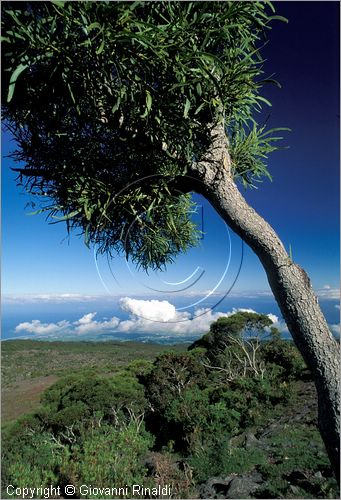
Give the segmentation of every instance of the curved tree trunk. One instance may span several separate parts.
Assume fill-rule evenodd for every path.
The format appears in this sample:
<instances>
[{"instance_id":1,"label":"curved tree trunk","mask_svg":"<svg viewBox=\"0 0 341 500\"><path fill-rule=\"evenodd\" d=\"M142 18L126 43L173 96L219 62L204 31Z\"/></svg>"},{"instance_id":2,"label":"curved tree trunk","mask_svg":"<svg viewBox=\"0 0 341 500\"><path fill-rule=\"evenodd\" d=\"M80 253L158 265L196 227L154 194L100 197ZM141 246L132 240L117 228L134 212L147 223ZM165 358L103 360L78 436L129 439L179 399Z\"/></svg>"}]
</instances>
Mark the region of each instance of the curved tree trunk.
<instances>
[{"instance_id":1,"label":"curved tree trunk","mask_svg":"<svg viewBox=\"0 0 341 500\"><path fill-rule=\"evenodd\" d=\"M335 474L339 482L339 444L340 440L339 401L340 390L339 367L339 345L331 334L305 271L291 260L277 234L268 223L249 206L239 191L233 180L226 136L223 127L214 129L213 145L205 160L193 165L189 173L195 180L195 190L204 196L213 206L223 219L251 248L258 256L266 272L270 286L295 343L312 373L318 393L319 427Z\"/></svg>"}]
</instances>

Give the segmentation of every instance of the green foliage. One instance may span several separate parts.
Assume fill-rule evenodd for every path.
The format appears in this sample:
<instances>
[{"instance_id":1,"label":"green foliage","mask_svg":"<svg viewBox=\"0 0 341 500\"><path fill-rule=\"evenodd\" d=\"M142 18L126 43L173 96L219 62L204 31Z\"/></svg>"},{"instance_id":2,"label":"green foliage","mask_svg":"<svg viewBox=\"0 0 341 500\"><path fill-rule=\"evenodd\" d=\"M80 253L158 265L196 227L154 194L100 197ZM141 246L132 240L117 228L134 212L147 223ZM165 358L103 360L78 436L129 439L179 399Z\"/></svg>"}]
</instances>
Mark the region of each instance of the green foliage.
<instances>
[{"instance_id":1,"label":"green foliage","mask_svg":"<svg viewBox=\"0 0 341 500\"><path fill-rule=\"evenodd\" d=\"M104 487L116 484L143 483L145 470L143 460L148 450L153 444L153 437L144 430L143 413L146 403L142 388L133 374L123 371L111 378L71 376L60 380L45 392L42 398L42 406L35 414L30 415L7 427L3 437L3 483L12 484L16 487L39 484L45 487L52 485L73 484L77 487L82 484L89 484L89 480Z\"/></svg>"},{"instance_id":2,"label":"green foliage","mask_svg":"<svg viewBox=\"0 0 341 500\"><path fill-rule=\"evenodd\" d=\"M234 176L238 179L241 179L245 187L255 187L254 183L265 177L271 178L266 163L269 153L279 149L276 143L284 138L273 134L291 130L287 128L277 128L265 131L265 127L259 128L254 124L252 128L247 132L244 127L237 127L232 133L230 137L229 148Z\"/></svg>"},{"instance_id":3,"label":"green foliage","mask_svg":"<svg viewBox=\"0 0 341 500\"><path fill-rule=\"evenodd\" d=\"M287 425L275 435L273 435L269 441L272 448L272 454L274 458L274 464L268 464L263 466L261 470L269 478L276 476L280 470L283 475L288 473L293 470L300 468L304 469L323 468L329 466L326 456L323 452L323 445L316 429L312 428L305 428L302 436L302 427L298 424L294 428Z\"/></svg>"},{"instance_id":4,"label":"green foliage","mask_svg":"<svg viewBox=\"0 0 341 500\"><path fill-rule=\"evenodd\" d=\"M265 452L258 449L247 450L242 448L234 448L230 446L230 441L224 436L218 440L215 440L215 442L205 443L205 447L200 448L193 455L189 461L194 469L196 478L198 482L203 482L214 476L224 476L231 473L240 474L250 471L255 467L266 463Z\"/></svg>"},{"instance_id":5,"label":"green foliage","mask_svg":"<svg viewBox=\"0 0 341 500\"><path fill-rule=\"evenodd\" d=\"M12 484L18 487L25 487L36 484L45 486L56 485L58 481L58 469L67 458L67 454L66 450L53 440L51 434L45 431L39 420L36 416L29 415L9 426L2 434L2 483L5 485Z\"/></svg>"},{"instance_id":6,"label":"green foliage","mask_svg":"<svg viewBox=\"0 0 341 500\"><path fill-rule=\"evenodd\" d=\"M70 377L59 381L46 391L42 398L43 408L37 412L41 420L50 428L61 431L71 426L80 433L84 426L96 424L99 420L113 423L117 422L118 414L122 417L131 411L138 414L144 411L146 404L142 389L136 378L128 372L121 372L111 378L89 377Z\"/></svg>"},{"instance_id":7,"label":"green foliage","mask_svg":"<svg viewBox=\"0 0 341 500\"><path fill-rule=\"evenodd\" d=\"M77 479L76 487L85 484L90 484L111 488L116 485L120 486L136 484L144 484L146 471L143 465L143 460L153 443L152 435L140 430L132 423L125 428L120 430L116 430L111 427L107 426L96 429L90 434L84 435L80 444L73 448L73 462L74 466L72 471ZM105 498L112 498L112 494L104 497ZM85 496L85 498L98 498L91 496ZM103 498L100 493L99 498Z\"/></svg>"},{"instance_id":8,"label":"green foliage","mask_svg":"<svg viewBox=\"0 0 341 500\"><path fill-rule=\"evenodd\" d=\"M309 472L316 470L328 471L330 466L324 447L319 434L316 428L304 426L297 424L293 426L286 425L268 439L268 443L272 459L270 463L261 464L259 470L266 479L266 486L257 493L258 498L276 498L282 498L288 495L290 483L295 483L294 478L298 471L305 471L297 475L302 477L296 484L301 487L299 489L303 498L326 498L321 491L321 485L316 478L309 479ZM333 494L329 498L336 496L336 481L334 480L324 480L326 490ZM330 474L326 472L327 477Z\"/></svg>"},{"instance_id":9,"label":"green foliage","mask_svg":"<svg viewBox=\"0 0 341 500\"><path fill-rule=\"evenodd\" d=\"M275 378L271 370L272 379L258 376L254 373L236 376L231 380L220 379L220 370L212 371L206 357L208 351L197 348L192 350L187 354L165 354L156 359L153 370L146 376L139 378L145 387L145 395L151 406L152 411L147 414L147 428L156 433L156 428L161 429L157 442L158 446L167 445L171 440L175 449L192 451L203 445L211 436L236 435L243 429L264 422L276 405L288 403L292 393L288 384L282 384L282 378ZM266 316L244 313L236 318L230 317L236 336L243 326L265 328L271 321ZM224 367L224 358L228 357L228 351L235 348L233 344L216 355L215 361ZM223 322L216 322L215 327L219 326ZM239 364L239 359L235 358L234 363ZM214 333L220 335L220 329ZM222 325L226 328L226 320Z\"/></svg>"},{"instance_id":10,"label":"green foliage","mask_svg":"<svg viewBox=\"0 0 341 500\"><path fill-rule=\"evenodd\" d=\"M146 344L134 342L105 341L107 342L75 341L69 342L59 341L13 340L9 340L2 343L2 385L6 386L14 382L21 384L23 380L27 381L35 377L44 377L48 376L61 377L67 376L71 373L75 375L81 375L87 372L96 375L115 372L122 369L131 362L138 363L140 358L142 363L154 360L156 356L165 351L169 351L169 346L160 344ZM172 348L181 351L186 350L186 345L178 345ZM3 406L10 407L11 400L6 400Z\"/></svg>"},{"instance_id":11,"label":"green foliage","mask_svg":"<svg viewBox=\"0 0 341 500\"><path fill-rule=\"evenodd\" d=\"M157 358L154 364L154 369L148 374L140 379L145 387L145 393L153 408L158 410L162 414L166 411L173 400L182 395L184 391L205 381L205 368L197 360L195 356L185 353L181 354L171 353L166 353Z\"/></svg>"},{"instance_id":12,"label":"green foliage","mask_svg":"<svg viewBox=\"0 0 341 500\"><path fill-rule=\"evenodd\" d=\"M189 350L199 347L206 348L208 357L215 359L217 355L224 351L227 346L231 346L231 341L229 337L235 338L237 339L242 337L242 335L258 335L264 332L265 328L270 326L273 322L266 315L244 311L240 311L228 317L222 317L211 324L209 332L200 339L194 342L189 348Z\"/></svg>"},{"instance_id":13,"label":"green foliage","mask_svg":"<svg viewBox=\"0 0 341 500\"><path fill-rule=\"evenodd\" d=\"M221 474L224 469L229 452L229 436L223 435L218 438L212 437L201 446L194 450L190 458L190 464L193 468L196 481L199 483L206 481L210 477Z\"/></svg>"},{"instance_id":14,"label":"green foliage","mask_svg":"<svg viewBox=\"0 0 341 500\"><path fill-rule=\"evenodd\" d=\"M213 126L223 120L231 137L235 174L248 183L266 173L265 160L276 139L267 136L264 130L244 136L244 130L254 122L253 114L268 102L260 95L261 85L272 80L262 77L262 60L259 50L274 17L271 2L76 2L3 2L2 24L3 44L3 115L18 144L18 151L12 156L26 166L18 169L20 181L29 192L46 201L41 209L52 222L65 221L68 229L76 228L83 234L86 244L94 243L97 252L122 253L144 268L162 268L179 253L198 243L199 234L190 218L194 208L187 194L194 186L187 186L184 177L193 160L200 161L211 146ZM250 146L244 166L245 151Z\"/></svg>"},{"instance_id":15,"label":"green foliage","mask_svg":"<svg viewBox=\"0 0 341 500\"><path fill-rule=\"evenodd\" d=\"M271 369L270 365L274 365L275 372L277 367L277 376L282 378L284 380L301 377L306 368L305 363L300 353L293 342L284 340L279 337L275 337L271 341L267 341L262 345L261 354L262 358L267 365L269 365L269 369ZM278 372L278 368L282 369Z\"/></svg>"},{"instance_id":16,"label":"green foliage","mask_svg":"<svg viewBox=\"0 0 341 500\"><path fill-rule=\"evenodd\" d=\"M150 361L145 360L141 359L138 359L133 361L127 365L126 370L128 372L130 372L136 376L141 376L146 375L150 373L153 367L153 363Z\"/></svg>"},{"instance_id":17,"label":"green foliage","mask_svg":"<svg viewBox=\"0 0 341 500\"><path fill-rule=\"evenodd\" d=\"M51 484L57 485L58 476L55 471L63 462L63 450L55 443L51 439L50 435L46 433L41 433L31 440L31 443L22 448L16 452L6 457L10 463L6 472L8 478L18 487L26 487L31 484L35 484L47 486Z\"/></svg>"},{"instance_id":18,"label":"green foliage","mask_svg":"<svg viewBox=\"0 0 341 500\"><path fill-rule=\"evenodd\" d=\"M92 484L102 488L117 485L143 484L152 487L156 484L171 484L174 497L191 498L198 495L198 485L214 476L224 477L230 474L241 474L254 470L261 473L264 482L254 495L261 498L301 497L306 498L337 498L337 488L322 441L316 428L305 422L314 418L314 408L307 417L306 406L310 399L301 400L305 382L299 379L300 372L287 366L291 355L295 357L295 347L291 342L281 340L278 330L271 328L271 337L262 343L259 354L265 363L264 378L250 374L225 381L207 365L207 350L201 346L186 352L169 352L159 356L152 365L148 360L125 358L125 368L112 375L99 376L92 373L65 377L45 391L40 410L4 427L2 435L2 485L12 484L16 487L38 484L43 487L73 484L79 492L80 484ZM244 342L237 332L243 325L254 326L256 317L241 315L230 320L236 339ZM235 346L231 344L215 358L224 366L224 359ZM246 445L246 436L251 431L258 439L254 446ZM83 353L84 346L66 344L65 349ZM48 350L50 357L52 343L41 343L40 352ZM267 321L259 316L258 327L268 328ZM8 346L10 352L16 353L16 343ZM113 356L123 356L117 346ZM29 351L37 343L27 343ZM94 344L94 350L101 352L100 347ZM217 325L227 327L224 321ZM314 393L310 384L311 397Z\"/></svg>"}]
</instances>

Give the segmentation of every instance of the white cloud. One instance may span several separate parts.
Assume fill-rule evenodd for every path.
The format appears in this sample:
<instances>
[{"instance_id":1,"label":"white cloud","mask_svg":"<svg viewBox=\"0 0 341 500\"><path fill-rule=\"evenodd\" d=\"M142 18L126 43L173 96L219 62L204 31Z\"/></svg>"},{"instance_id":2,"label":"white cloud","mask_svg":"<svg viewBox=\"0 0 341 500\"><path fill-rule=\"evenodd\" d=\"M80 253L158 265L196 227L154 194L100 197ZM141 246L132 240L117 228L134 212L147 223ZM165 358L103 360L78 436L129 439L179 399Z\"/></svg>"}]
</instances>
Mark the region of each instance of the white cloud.
<instances>
[{"instance_id":1,"label":"white cloud","mask_svg":"<svg viewBox=\"0 0 341 500\"><path fill-rule=\"evenodd\" d=\"M174 305L165 300L161 301L155 300L140 300L127 297L120 299L120 305L123 310L135 316L152 321L162 322L166 322L170 321L177 320L178 314Z\"/></svg>"},{"instance_id":2,"label":"white cloud","mask_svg":"<svg viewBox=\"0 0 341 500\"><path fill-rule=\"evenodd\" d=\"M76 322L77 323L80 325L86 325L91 323L93 319L96 315L97 313L95 312L93 313L89 313L85 315Z\"/></svg>"},{"instance_id":3,"label":"white cloud","mask_svg":"<svg viewBox=\"0 0 341 500\"><path fill-rule=\"evenodd\" d=\"M75 293L51 294L46 293L44 294L37 294L15 295L4 295L3 300L4 303L54 303L77 302L86 302L96 300L103 300L110 296L98 295L86 295Z\"/></svg>"},{"instance_id":4,"label":"white cloud","mask_svg":"<svg viewBox=\"0 0 341 500\"><path fill-rule=\"evenodd\" d=\"M2 298L3 303L54 303L79 302L104 301L109 302L113 300L117 301L123 295L119 293L115 294L92 294L70 293L42 293L40 294L4 294ZM229 298L258 299L274 298L271 290L245 290L237 291L233 290L228 295ZM315 292L318 297L324 299L340 299L340 289L334 288L329 284L325 284L320 289L316 289ZM221 297L225 294L221 292L208 290L200 291L189 290L177 294L177 297ZM171 300L172 296L164 293L164 297ZM142 293L138 295L142 298L146 294ZM146 301L150 303L150 293ZM131 301L136 299L128 299ZM171 315L171 310L168 311ZM162 302L168 302L165 300Z\"/></svg>"},{"instance_id":5,"label":"white cloud","mask_svg":"<svg viewBox=\"0 0 341 500\"><path fill-rule=\"evenodd\" d=\"M335 307L336 308L340 310L340 304L336 304Z\"/></svg>"},{"instance_id":6,"label":"white cloud","mask_svg":"<svg viewBox=\"0 0 341 500\"><path fill-rule=\"evenodd\" d=\"M335 336L340 337L340 323L336 324L333 324L329 325L331 331Z\"/></svg>"},{"instance_id":7,"label":"white cloud","mask_svg":"<svg viewBox=\"0 0 341 500\"><path fill-rule=\"evenodd\" d=\"M67 333L71 322L64 320L57 323L43 323L39 320L33 320L30 322L23 322L16 326L15 331L17 332L26 331L30 333L39 334L65 333Z\"/></svg>"},{"instance_id":8,"label":"white cloud","mask_svg":"<svg viewBox=\"0 0 341 500\"><path fill-rule=\"evenodd\" d=\"M15 330L17 333L24 331L38 335L46 335L57 334L61 336L66 336L71 334L76 335L82 335L92 333L101 333L107 331L111 331L116 328L120 321L117 317L113 317L107 321L100 322L93 320L97 313L89 313L85 315L78 320L72 323L66 320L61 321L57 323L43 323L39 320L33 320L30 322L23 322L16 326Z\"/></svg>"},{"instance_id":9,"label":"white cloud","mask_svg":"<svg viewBox=\"0 0 341 500\"><path fill-rule=\"evenodd\" d=\"M267 315L269 318L274 324L279 322L279 318L275 315L270 313L270 314Z\"/></svg>"},{"instance_id":10,"label":"white cloud","mask_svg":"<svg viewBox=\"0 0 341 500\"><path fill-rule=\"evenodd\" d=\"M95 312L93 313L89 313L85 315L77 321L72 324L75 325L74 332L77 335L81 334L98 333L102 333L108 331L112 331L119 325L120 321L118 317L112 317L111 319L100 322L93 319L97 313Z\"/></svg>"},{"instance_id":11,"label":"white cloud","mask_svg":"<svg viewBox=\"0 0 341 500\"><path fill-rule=\"evenodd\" d=\"M336 288L332 288L328 285L326 285L321 289L316 290L316 293L319 298L326 299L340 299L340 289Z\"/></svg>"},{"instance_id":12,"label":"white cloud","mask_svg":"<svg viewBox=\"0 0 341 500\"><path fill-rule=\"evenodd\" d=\"M190 312L183 312L175 311L173 317L167 321L156 321L137 316L133 313L130 319L123 321L119 324L118 331L125 332L132 332L136 331L150 333L164 333L176 335L202 334L208 331L211 323L221 317L226 317L233 313L214 312L209 308L198 309L192 318ZM158 313L162 313L165 304L157 304L154 317L158 317Z\"/></svg>"},{"instance_id":13,"label":"white cloud","mask_svg":"<svg viewBox=\"0 0 341 500\"><path fill-rule=\"evenodd\" d=\"M227 317L239 311L256 312L252 309L239 308L228 312L216 311L210 308L197 309L193 315L187 311L176 310L175 306L166 300L141 300L125 297L120 300L121 309L129 314L129 319L122 320L114 316L108 319L96 320L97 312L91 312L84 315L76 321L72 322L66 320L56 323L43 323L38 320L21 323L15 329L16 333L25 331L37 335L57 335L62 336L75 335L80 336L85 335L115 332L128 333L135 332L159 335L181 336L192 335L201 335L209 330L211 323L222 317ZM281 331L287 331L285 323L279 320L277 316L270 313L268 316Z\"/></svg>"}]
</instances>

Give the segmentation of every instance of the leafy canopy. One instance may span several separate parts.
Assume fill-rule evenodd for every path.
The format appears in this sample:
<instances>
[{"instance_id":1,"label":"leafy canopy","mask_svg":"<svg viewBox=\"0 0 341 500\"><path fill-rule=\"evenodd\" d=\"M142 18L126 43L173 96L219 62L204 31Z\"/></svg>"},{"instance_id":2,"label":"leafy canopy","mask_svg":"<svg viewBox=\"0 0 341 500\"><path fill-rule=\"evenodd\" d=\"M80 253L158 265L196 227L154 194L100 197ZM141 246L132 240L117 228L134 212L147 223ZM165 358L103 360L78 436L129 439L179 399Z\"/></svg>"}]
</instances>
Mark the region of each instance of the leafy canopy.
<instances>
[{"instance_id":1,"label":"leafy canopy","mask_svg":"<svg viewBox=\"0 0 341 500\"><path fill-rule=\"evenodd\" d=\"M189 350L190 350L200 347L207 349L208 355L214 357L225 349L230 344L229 337L240 339L244 336L248 337L258 336L262 334L271 326L273 322L267 315L245 311L239 311L228 317L221 317L210 325L209 332L189 346Z\"/></svg>"},{"instance_id":2,"label":"leafy canopy","mask_svg":"<svg viewBox=\"0 0 341 500\"><path fill-rule=\"evenodd\" d=\"M234 173L247 185L252 185L255 179L267 174L266 163L267 153L274 149L273 138L254 124L254 113L267 101L258 93L267 80L262 77L262 61L258 48L264 42L270 22L277 17L270 2L158 2L54 1L50 2L2 2L3 78L3 115L18 144L14 157L25 164L19 170L19 180L32 195L44 196L42 209L54 223L65 219L68 228L79 228L87 244L93 243L99 252L123 252L143 268L161 268L176 255L197 243L198 234L191 219L193 206L185 184L173 180L185 175L191 163L202 159L210 146L212 128L223 119L230 141Z\"/></svg>"}]
</instances>

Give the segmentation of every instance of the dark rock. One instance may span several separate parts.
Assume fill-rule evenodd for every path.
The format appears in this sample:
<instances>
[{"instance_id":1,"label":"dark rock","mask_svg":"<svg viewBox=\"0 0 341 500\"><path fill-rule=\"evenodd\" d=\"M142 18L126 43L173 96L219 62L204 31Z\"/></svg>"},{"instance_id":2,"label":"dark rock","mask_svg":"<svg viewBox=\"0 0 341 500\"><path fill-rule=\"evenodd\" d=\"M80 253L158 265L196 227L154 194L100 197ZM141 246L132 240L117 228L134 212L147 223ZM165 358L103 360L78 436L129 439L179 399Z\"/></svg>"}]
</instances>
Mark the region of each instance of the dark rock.
<instances>
[{"instance_id":1,"label":"dark rock","mask_svg":"<svg viewBox=\"0 0 341 500\"><path fill-rule=\"evenodd\" d=\"M281 422L280 421L269 424L265 429L264 429L262 433L259 437L259 439L262 439L267 437L273 433L275 431L281 426Z\"/></svg>"},{"instance_id":2,"label":"dark rock","mask_svg":"<svg viewBox=\"0 0 341 500\"><path fill-rule=\"evenodd\" d=\"M247 449L256 447L260 445L260 441L256 438L254 434L249 432L249 433L246 434L245 439L245 448Z\"/></svg>"},{"instance_id":3,"label":"dark rock","mask_svg":"<svg viewBox=\"0 0 341 500\"><path fill-rule=\"evenodd\" d=\"M231 481L236 475L230 475L225 477L214 477L210 478L207 482L200 486L199 491L199 498L226 498L226 494L228 489L228 487Z\"/></svg>"},{"instance_id":4,"label":"dark rock","mask_svg":"<svg viewBox=\"0 0 341 500\"><path fill-rule=\"evenodd\" d=\"M262 476L256 472L251 473L242 475L234 478L230 483L227 492L226 498L235 499L242 499L249 498L251 494L257 490L262 482Z\"/></svg>"},{"instance_id":5,"label":"dark rock","mask_svg":"<svg viewBox=\"0 0 341 500\"><path fill-rule=\"evenodd\" d=\"M296 486L292 485L290 485L288 489L290 493L291 493L297 496L298 497L300 493L300 489Z\"/></svg>"},{"instance_id":6,"label":"dark rock","mask_svg":"<svg viewBox=\"0 0 341 500\"><path fill-rule=\"evenodd\" d=\"M260 474L255 471L241 475L232 474L225 477L214 477L209 479L205 484L201 485L199 492L200 498L216 498L214 499L223 498L230 499L234 498L236 499L249 498L251 493L252 493L258 489L263 481L261 474Z\"/></svg>"},{"instance_id":7,"label":"dark rock","mask_svg":"<svg viewBox=\"0 0 341 500\"><path fill-rule=\"evenodd\" d=\"M303 481L308 479L308 477L306 473L300 470L296 470L296 469L292 471L288 476L289 481L294 483L299 482L303 480Z\"/></svg>"}]
</instances>

